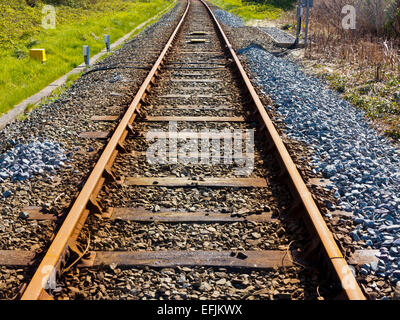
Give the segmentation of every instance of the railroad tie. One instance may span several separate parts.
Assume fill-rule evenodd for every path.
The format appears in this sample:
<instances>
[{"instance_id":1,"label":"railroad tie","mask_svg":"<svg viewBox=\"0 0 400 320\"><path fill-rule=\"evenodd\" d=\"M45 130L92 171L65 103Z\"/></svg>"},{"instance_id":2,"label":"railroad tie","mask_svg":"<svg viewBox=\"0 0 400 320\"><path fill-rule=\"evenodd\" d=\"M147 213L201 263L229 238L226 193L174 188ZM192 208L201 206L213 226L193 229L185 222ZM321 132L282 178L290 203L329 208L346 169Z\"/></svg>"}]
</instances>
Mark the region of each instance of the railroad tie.
<instances>
[{"instance_id":1,"label":"railroad tie","mask_svg":"<svg viewBox=\"0 0 400 320\"><path fill-rule=\"evenodd\" d=\"M147 117L142 120L142 121L149 122L167 122L172 121L193 122L244 122L245 120L243 116L237 117L223 117L201 116L147 116Z\"/></svg>"},{"instance_id":2,"label":"railroad tie","mask_svg":"<svg viewBox=\"0 0 400 320\"><path fill-rule=\"evenodd\" d=\"M211 105L192 105L186 104L188 105L161 105L153 106L151 107L155 107L158 109L169 110L173 110L177 109L180 110L190 110L197 111L212 110L216 111L223 110L229 110L230 108L229 106L223 105L215 105L217 106Z\"/></svg>"},{"instance_id":3,"label":"railroad tie","mask_svg":"<svg viewBox=\"0 0 400 320\"><path fill-rule=\"evenodd\" d=\"M311 224L317 247L325 252L319 256L326 257L339 281L346 280L348 286L343 286L343 290L349 299L361 299L365 298L347 263L360 264L376 261L377 250L359 250L345 260L291 156L268 114L227 37L212 11L205 2L189 1L181 18L172 32L166 44L129 105L115 110L105 109L103 114L91 116L91 121L117 122L115 129L109 132L99 131L78 132L78 137L86 139L109 139L104 144L95 165L68 209L67 215L45 254L40 255L41 262L22 295L22 299L42 299L46 296L44 286L53 276L48 270L62 271L60 260L75 268L113 266L165 268L170 267L212 267L258 269L280 269L280 273L291 277L291 273L281 267L295 267L297 263L307 266L307 260L303 262L300 255L309 248L291 250L289 237L280 236L271 243L262 236L269 236L270 227L281 231L281 222L272 213L291 204L292 198L288 189L271 186L275 181L265 179L272 174L259 169L275 170L260 163L254 172L262 176L239 177L233 174L204 170L207 176L199 178L176 177L174 171L163 177L170 168L154 166L156 173L151 177L145 177L141 165L143 151L129 152L124 146L129 132L136 134L128 139L140 148L146 144L141 140L130 140L144 137L144 132L137 134L131 122L166 122L170 121L197 122L203 127L220 126L221 122L245 122L248 116L238 116L234 113L212 113L219 110L240 111L241 115L253 114L259 116L258 120L263 128L257 138L267 140L275 147L277 159L286 170L289 184L294 187L293 197L301 204L306 222ZM117 223L109 220L135 221L144 227L159 228L154 222L165 224L164 229L171 231L182 226L172 224L219 224L223 228L238 230L239 239L246 244L217 244L209 245L205 243L225 232L206 226L208 237L199 236L203 250L181 250L181 244L168 243L168 250L152 245L150 232L143 234L149 242L145 247L148 251L131 251L142 247L140 242L125 241L122 229L116 227L115 234L99 235L100 241L121 240L116 249L125 251L96 251L89 244L87 255L77 263L69 253L73 252L82 257L76 243L90 213L99 218L94 225L88 226L89 234L95 233L105 225ZM228 214L213 208L220 205L209 199L210 205L197 212L192 203L199 200L177 198L177 203L164 202L163 195L164 190L158 187L193 188L185 191L200 193L201 188L208 188L207 193L219 191L211 188L228 188L243 209L236 211L237 206L227 196L224 205L235 209ZM141 207L119 207L126 202L125 186L153 188L156 202L165 207L154 204L154 211ZM0 265L13 266L26 266L36 263L36 253L32 251L0 250ZM162 133L161 139L232 139L232 131L206 132L174 132ZM36 220L59 219L57 215L48 214L37 207L31 207L21 216L27 219ZM185 111L175 115L171 112L166 116L149 116L149 106L156 109ZM188 232L193 226L184 225L183 238L187 239L194 234ZM283 189L284 197L280 193L271 200L268 196L278 189ZM142 124L138 127L162 127L166 124ZM53 275L61 284L64 277L60 271ZM250 188L242 191L252 195L243 197L236 191L240 188ZM263 202L270 203L278 203L271 211ZM145 137L160 138L158 133L150 132ZM245 129L240 131L243 139L249 138ZM198 116L192 110L208 110ZM298 276L302 269L297 267L293 270ZM255 190L265 197L252 196ZM258 241L247 238L247 231ZM142 107L146 110L138 116L138 110ZM251 249L239 251L248 244ZM282 206L280 198L288 198ZM211 125L200 122L220 122ZM251 127L247 122L239 127ZM130 166L133 161L136 166L134 171ZM184 248L194 248L188 242ZM183 205L191 209L179 210ZM251 209L259 206L264 209L256 210ZM181 197L182 191L174 189ZM135 172L135 176L129 176L129 172ZM235 223L244 228L236 228Z\"/></svg>"},{"instance_id":4,"label":"railroad tie","mask_svg":"<svg viewBox=\"0 0 400 320\"><path fill-rule=\"evenodd\" d=\"M86 267L116 264L122 266L139 266L162 267L193 266L222 267L236 267L260 269L268 269L285 266L293 266L293 261L300 261L295 252L288 252L284 250L261 250L237 251L169 251L147 251L143 252L129 251L91 251L89 260L80 265ZM0 266L15 267L25 267L30 265L35 262L36 256L36 252L25 250L0 250ZM347 259L351 265L361 265L378 261L377 255L380 251L376 249L364 249L357 250Z\"/></svg>"},{"instance_id":5,"label":"railroad tie","mask_svg":"<svg viewBox=\"0 0 400 320\"><path fill-rule=\"evenodd\" d=\"M88 132L83 132L79 133L78 137L88 139L106 139L110 136L110 132L98 131L90 131Z\"/></svg>"},{"instance_id":6,"label":"railroad tie","mask_svg":"<svg viewBox=\"0 0 400 320\"><path fill-rule=\"evenodd\" d=\"M112 121L110 122L115 121L119 119L119 116L117 115L100 115L98 116L92 116L91 119L93 121L107 121L105 122Z\"/></svg>"},{"instance_id":7,"label":"railroad tie","mask_svg":"<svg viewBox=\"0 0 400 320\"><path fill-rule=\"evenodd\" d=\"M203 180L193 180L188 178L166 177L124 177L121 182L123 185L130 186L141 186L164 187L211 187L215 188L220 187L239 187L243 188L250 187L255 187L260 188L267 187L267 183L266 179L262 178L238 178L234 177L230 178L206 178Z\"/></svg>"},{"instance_id":8,"label":"railroad tie","mask_svg":"<svg viewBox=\"0 0 400 320\"><path fill-rule=\"evenodd\" d=\"M277 219L272 218L272 213L268 212L261 212L244 214L240 212L227 213L215 212L208 212L198 211L194 212L178 211L170 210L172 209L161 208L160 211L154 212L141 207L131 208L120 208L109 208L103 215L104 218L115 220L120 220L140 222L152 222L175 223L232 223L250 221L262 223L273 222L277 222Z\"/></svg>"}]
</instances>

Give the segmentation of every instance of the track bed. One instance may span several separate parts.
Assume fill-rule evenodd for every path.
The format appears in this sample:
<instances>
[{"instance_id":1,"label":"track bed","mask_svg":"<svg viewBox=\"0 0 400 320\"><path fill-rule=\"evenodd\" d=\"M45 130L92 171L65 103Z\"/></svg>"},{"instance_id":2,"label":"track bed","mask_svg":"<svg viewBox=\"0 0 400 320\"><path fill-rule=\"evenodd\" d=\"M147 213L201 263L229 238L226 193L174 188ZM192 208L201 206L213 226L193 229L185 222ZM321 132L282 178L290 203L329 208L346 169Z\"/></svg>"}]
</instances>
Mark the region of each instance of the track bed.
<instances>
[{"instance_id":1,"label":"track bed","mask_svg":"<svg viewBox=\"0 0 400 320\"><path fill-rule=\"evenodd\" d=\"M341 269L340 280L345 276L350 287L344 289L348 298L364 298L357 284L318 211L301 178L269 126L269 119L255 94L223 33L206 6L201 1L190 1L185 14L161 55L124 115L109 112L92 116L89 120L95 123L118 122L116 130L81 132L80 139L109 139L97 163L74 203L69 214L23 295L23 299L40 299L53 297L59 299L298 299L334 298L343 291L333 270Z\"/></svg>"}]
</instances>

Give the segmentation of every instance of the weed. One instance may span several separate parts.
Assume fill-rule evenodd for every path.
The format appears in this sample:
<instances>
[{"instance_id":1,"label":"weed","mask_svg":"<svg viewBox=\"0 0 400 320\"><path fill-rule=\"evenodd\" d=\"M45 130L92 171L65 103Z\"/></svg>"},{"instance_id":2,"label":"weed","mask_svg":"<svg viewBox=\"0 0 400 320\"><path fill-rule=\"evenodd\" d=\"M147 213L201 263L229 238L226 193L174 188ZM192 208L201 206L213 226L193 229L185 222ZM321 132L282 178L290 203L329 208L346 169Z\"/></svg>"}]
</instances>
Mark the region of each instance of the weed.
<instances>
[{"instance_id":1,"label":"weed","mask_svg":"<svg viewBox=\"0 0 400 320\"><path fill-rule=\"evenodd\" d=\"M26 4L25 0L14 0L8 4L0 0L0 9L3 13L0 17L0 73L0 114L6 112L22 100L39 91L44 87L83 62L82 51L82 45L89 45L92 56L104 49L103 34L109 34L113 42L118 39L138 25L150 18L171 4L171 0L155 0L147 2L142 2L131 0L108 0L86 1L70 3L73 7L66 6L66 2L51 2L57 6L57 29L41 29L42 9L43 2L36 1L36 5L32 7ZM29 48L40 47L46 50L47 60L45 64L28 57ZM47 0L43 3L51 3Z\"/></svg>"}]
</instances>

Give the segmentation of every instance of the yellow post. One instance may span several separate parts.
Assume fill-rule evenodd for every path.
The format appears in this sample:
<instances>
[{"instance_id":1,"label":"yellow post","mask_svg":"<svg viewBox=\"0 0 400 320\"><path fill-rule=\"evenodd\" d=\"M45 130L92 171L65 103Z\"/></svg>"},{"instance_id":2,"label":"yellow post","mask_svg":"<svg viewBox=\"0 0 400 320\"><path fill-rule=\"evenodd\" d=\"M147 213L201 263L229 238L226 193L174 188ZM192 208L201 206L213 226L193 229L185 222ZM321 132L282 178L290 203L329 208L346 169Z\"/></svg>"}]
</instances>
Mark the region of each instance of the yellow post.
<instances>
[{"instance_id":1,"label":"yellow post","mask_svg":"<svg viewBox=\"0 0 400 320\"><path fill-rule=\"evenodd\" d=\"M46 57L45 49L30 49L29 52L29 56L34 59L41 61L42 63L46 61L47 60Z\"/></svg>"}]
</instances>

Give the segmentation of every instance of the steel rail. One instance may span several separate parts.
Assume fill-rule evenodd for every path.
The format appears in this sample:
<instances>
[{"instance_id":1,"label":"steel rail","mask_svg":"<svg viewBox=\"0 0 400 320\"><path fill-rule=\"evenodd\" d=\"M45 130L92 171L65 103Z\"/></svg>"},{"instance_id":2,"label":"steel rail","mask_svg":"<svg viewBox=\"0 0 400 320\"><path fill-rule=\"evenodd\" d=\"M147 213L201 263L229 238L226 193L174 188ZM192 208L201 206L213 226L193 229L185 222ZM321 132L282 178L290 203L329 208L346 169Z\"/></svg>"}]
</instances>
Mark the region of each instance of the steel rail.
<instances>
[{"instance_id":1,"label":"steel rail","mask_svg":"<svg viewBox=\"0 0 400 320\"><path fill-rule=\"evenodd\" d=\"M185 12L153 67L141 86L132 102L106 146L102 154L77 198L43 259L23 294L21 300L33 300L51 298L46 292L45 288L48 282L55 274L71 244L68 242L76 235L76 231L86 220L90 203L95 204L95 196L99 191L104 181L103 175L115 158L118 148L127 135L129 126L136 117L135 112L151 86L155 77L187 14L190 4L189 0ZM262 104L257 94L232 47L213 13L207 4L201 0L213 19L231 54L251 96L268 131L282 161L295 187L311 221L336 272L349 299L365 299L351 271L333 238L314 201L273 124Z\"/></svg>"},{"instance_id":2,"label":"steel rail","mask_svg":"<svg viewBox=\"0 0 400 320\"><path fill-rule=\"evenodd\" d=\"M366 299L354 276L334 239L332 234L325 222L312 196L277 131L254 88L234 50L217 19L208 5L202 0L200 0L207 9L224 40L225 44L234 60L244 82L256 106L277 151L279 156L282 161L299 197L312 224L335 271L337 276L341 283L345 293L350 300L364 300Z\"/></svg>"},{"instance_id":3,"label":"steel rail","mask_svg":"<svg viewBox=\"0 0 400 320\"><path fill-rule=\"evenodd\" d=\"M138 91L126 112L106 146L99 159L75 201L67 216L30 282L24 292L21 298L23 300L28 300L51 299L51 296L46 293L45 288L51 276L53 277L64 255L68 248L68 241L73 235L77 225L82 223L82 217L85 217L85 212L93 194L99 191L98 185L103 179L103 174L111 159L115 158L115 152L121 140L127 135L128 127L135 118L135 112L152 83L153 77L157 75L159 69L179 30L186 16L190 6L190 0L189 1L182 17L163 50L146 78Z\"/></svg>"}]
</instances>

